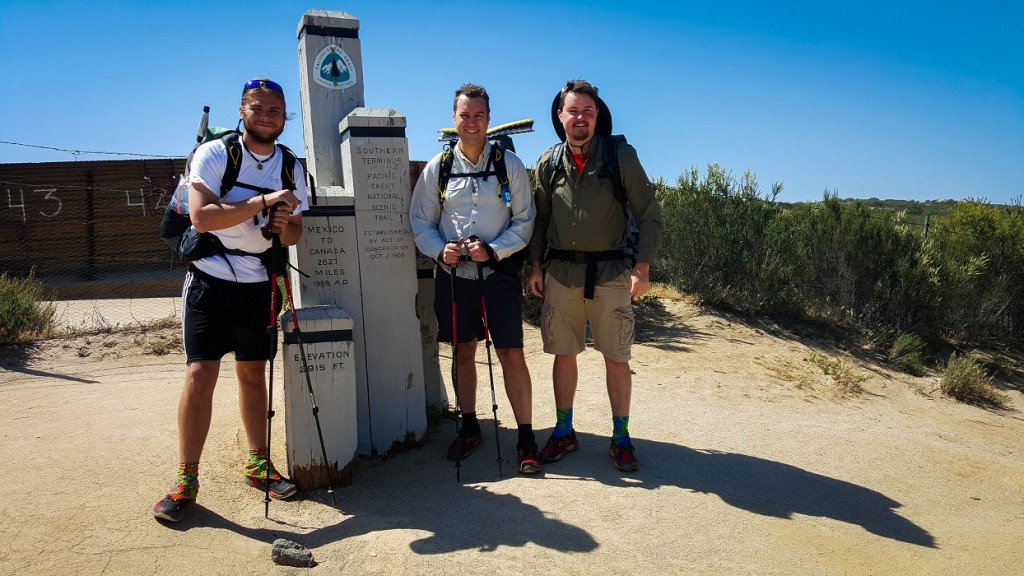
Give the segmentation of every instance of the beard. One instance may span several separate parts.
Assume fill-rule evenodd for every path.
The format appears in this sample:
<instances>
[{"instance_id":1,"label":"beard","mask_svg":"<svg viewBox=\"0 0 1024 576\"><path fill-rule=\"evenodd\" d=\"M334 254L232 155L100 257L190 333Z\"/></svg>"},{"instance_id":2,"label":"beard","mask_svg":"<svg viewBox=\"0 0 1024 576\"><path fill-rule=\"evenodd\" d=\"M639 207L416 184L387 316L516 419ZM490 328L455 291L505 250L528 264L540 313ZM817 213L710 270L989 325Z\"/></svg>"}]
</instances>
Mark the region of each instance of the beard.
<instances>
[{"instance_id":1,"label":"beard","mask_svg":"<svg viewBox=\"0 0 1024 576\"><path fill-rule=\"evenodd\" d=\"M274 144L278 138L283 132L284 126L278 129L268 128L255 125L249 122L243 122L245 131L253 141L262 144Z\"/></svg>"},{"instance_id":2,"label":"beard","mask_svg":"<svg viewBox=\"0 0 1024 576\"><path fill-rule=\"evenodd\" d=\"M589 126L572 126L567 133L571 138L572 140L579 141L587 141L591 139L592 133Z\"/></svg>"}]
</instances>

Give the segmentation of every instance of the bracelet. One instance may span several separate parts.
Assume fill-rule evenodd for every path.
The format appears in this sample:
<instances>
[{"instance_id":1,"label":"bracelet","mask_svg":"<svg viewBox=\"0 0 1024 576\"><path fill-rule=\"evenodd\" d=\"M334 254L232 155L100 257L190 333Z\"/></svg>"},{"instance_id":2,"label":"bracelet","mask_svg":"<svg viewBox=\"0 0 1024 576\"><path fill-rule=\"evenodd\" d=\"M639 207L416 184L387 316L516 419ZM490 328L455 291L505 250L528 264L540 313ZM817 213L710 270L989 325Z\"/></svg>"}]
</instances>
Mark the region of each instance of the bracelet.
<instances>
[{"instance_id":1,"label":"bracelet","mask_svg":"<svg viewBox=\"0 0 1024 576\"><path fill-rule=\"evenodd\" d=\"M261 198L264 206L264 210L268 209L268 204L267 206L265 195L261 195Z\"/></svg>"}]
</instances>

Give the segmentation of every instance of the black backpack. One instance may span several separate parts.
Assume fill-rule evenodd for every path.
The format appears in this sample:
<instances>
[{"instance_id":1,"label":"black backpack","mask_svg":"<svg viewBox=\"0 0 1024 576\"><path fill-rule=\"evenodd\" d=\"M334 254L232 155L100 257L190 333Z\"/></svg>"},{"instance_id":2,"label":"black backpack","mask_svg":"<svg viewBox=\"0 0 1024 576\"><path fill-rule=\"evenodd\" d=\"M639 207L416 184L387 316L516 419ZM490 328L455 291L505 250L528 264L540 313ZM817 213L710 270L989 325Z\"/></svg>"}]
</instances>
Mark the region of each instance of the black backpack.
<instances>
[{"instance_id":1,"label":"black backpack","mask_svg":"<svg viewBox=\"0 0 1024 576\"><path fill-rule=\"evenodd\" d=\"M221 180L220 195L222 199L232 187L240 187L252 190L262 195L274 191L269 189L251 185L237 181L241 165L243 152L239 132L233 130L220 133L213 133L212 137L197 143L186 163L186 168L172 197L168 203L159 226L161 239L177 252L183 261L190 262L215 254L232 254L262 256L238 250L230 250L224 247L217 237L211 233L200 233L192 227L188 209L188 192L191 161L198 146L210 140L221 139L226 147L228 161ZM281 175L282 184L285 188L294 190L296 185L294 172L295 156L286 146L276 144L282 154Z\"/></svg>"},{"instance_id":2,"label":"black backpack","mask_svg":"<svg viewBox=\"0 0 1024 576\"><path fill-rule=\"evenodd\" d=\"M449 181L454 177L482 177L485 183L490 176L496 177L498 184L497 193L508 209L510 220L514 215L511 204L510 182L504 157L505 149L499 141L491 141L491 151L483 171L470 173L452 173L456 141L452 141L443 151L439 168L437 188L440 205L442 212ZM526 247L502 260L489 264L496 271L508 274L518 275L525 263Z\"/></svg>"},{"instance_id":3,"label":"black backpack","mask_svg":"<svg viewBox=\"0 0 1024 576\"><path fill-rule=\"evenodd\" d=\"M615 197L622 205L627 224L627 244L623 252L631 261L631 266L636 264L636 254L639 235L635 219L632 213L625 187L622 182L619 160L617 151L620 142L626 142L626 137L622 135L612 135L604 137L604 146L602 152L603 166L597 177L604 178L610 178L614 189ZM553 147L549 160L548 193L553 190L555 182L560 174L565 172L562 161L564 142L560 142Z\"/></svg>"}]
</instances>

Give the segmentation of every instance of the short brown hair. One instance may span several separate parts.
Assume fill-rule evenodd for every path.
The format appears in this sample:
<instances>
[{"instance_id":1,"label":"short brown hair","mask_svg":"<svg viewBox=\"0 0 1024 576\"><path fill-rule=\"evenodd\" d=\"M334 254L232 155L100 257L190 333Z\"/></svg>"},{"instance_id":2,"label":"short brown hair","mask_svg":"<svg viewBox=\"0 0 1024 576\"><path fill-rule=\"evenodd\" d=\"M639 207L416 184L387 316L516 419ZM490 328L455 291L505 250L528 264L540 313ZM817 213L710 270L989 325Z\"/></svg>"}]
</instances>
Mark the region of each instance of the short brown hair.
<instances>
[{"instance_id":1,"label":"short brown hair","mask_svg":"<svg viewBox=\"0 0 1024 576\"><path fill-rule=\"evenodd\" d=\"M568 80L560 92L559 111L563 107L566 96L570 93L580 94L590 96L596 104L598 100L598 89L587 81L582 79Z\"/></svg>"},{"instance_id":2,"label":"short brown hair","mask_svg":"<svg viewBox=\"0 0 1024 576\"><path fill-rule=\"evenodd\" d=\"M490 114L489 100L489 96L485 88L476 84L466 83L461 86L456 90L453 102L453 113L457 108L457 103L459 96L465 96L468 98L481 98L485 101L485 105L487 113Z\"/></svg>"}]
</instances>

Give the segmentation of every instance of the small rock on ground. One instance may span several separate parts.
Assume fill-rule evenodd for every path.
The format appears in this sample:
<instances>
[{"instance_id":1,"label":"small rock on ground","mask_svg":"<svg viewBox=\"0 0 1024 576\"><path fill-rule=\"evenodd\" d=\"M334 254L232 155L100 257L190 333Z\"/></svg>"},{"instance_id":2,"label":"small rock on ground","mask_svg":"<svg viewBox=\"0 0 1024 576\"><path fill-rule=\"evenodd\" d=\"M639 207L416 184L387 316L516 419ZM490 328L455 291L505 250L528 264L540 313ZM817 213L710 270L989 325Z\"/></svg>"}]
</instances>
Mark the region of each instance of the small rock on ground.
<instances>
[{"instance_id":1,"label":"small rock on ground","mask_svg":"<svg viewBox=\"0 0 1024 576\"><path fill-rule=\"evenodd\" d=\"M314 567L316 563L311 552L303 546L286 539L278 539L273 542L272 551L272 559L276 564L297 567Z\"/></svg>"}]
</instances>

